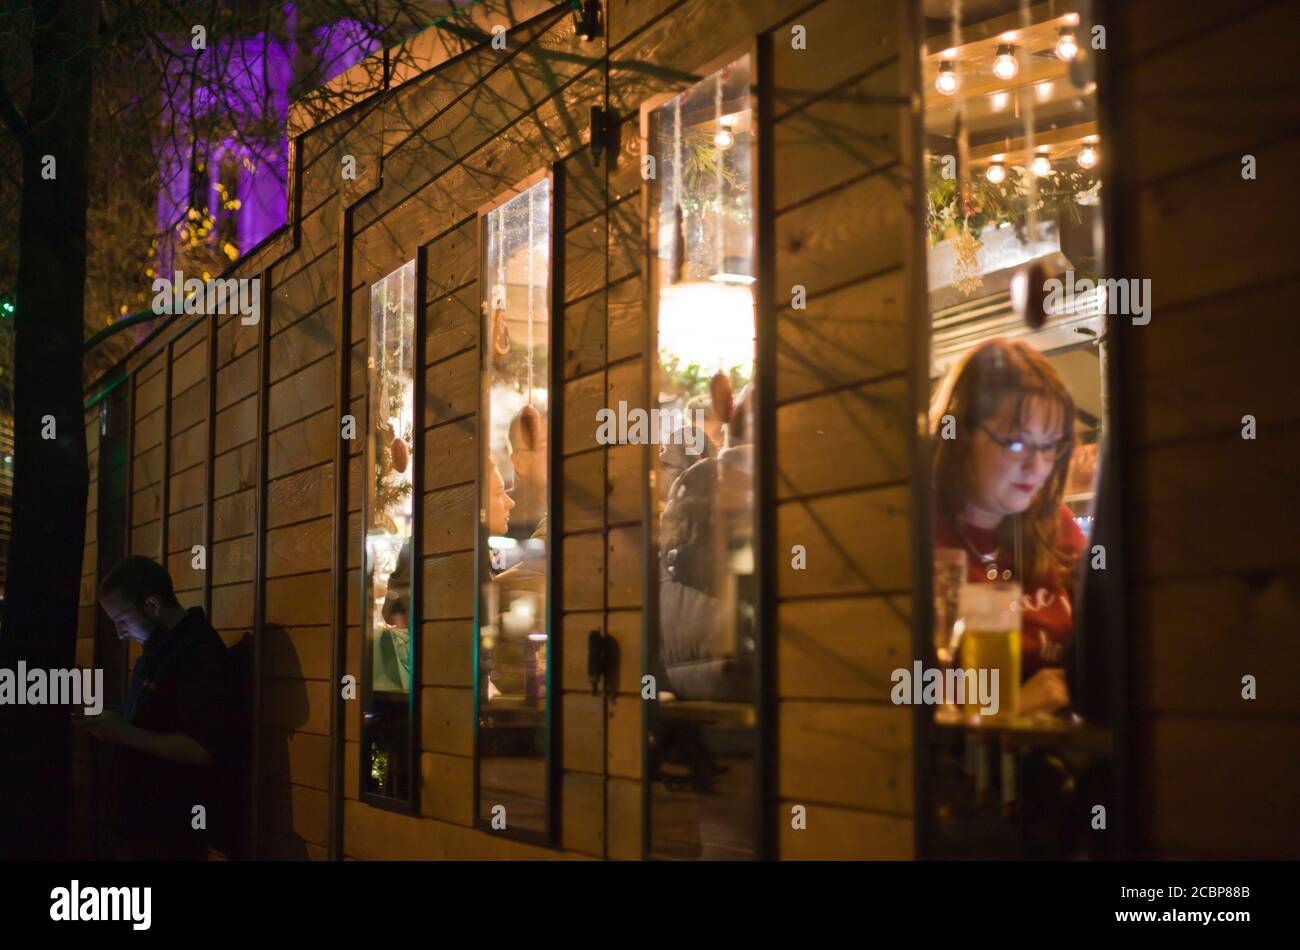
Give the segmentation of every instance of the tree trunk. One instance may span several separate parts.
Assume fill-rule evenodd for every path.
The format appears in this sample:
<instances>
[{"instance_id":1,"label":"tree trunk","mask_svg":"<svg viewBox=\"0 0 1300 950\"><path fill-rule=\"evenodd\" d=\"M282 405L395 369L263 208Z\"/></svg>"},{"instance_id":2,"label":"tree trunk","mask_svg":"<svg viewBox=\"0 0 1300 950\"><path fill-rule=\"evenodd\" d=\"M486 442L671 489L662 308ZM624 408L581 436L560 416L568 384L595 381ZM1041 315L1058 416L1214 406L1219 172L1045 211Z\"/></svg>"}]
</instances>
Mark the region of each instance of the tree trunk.
<instances>
[{"instance_id":1,"label":"tree trunk","mask_svg":"<svg viewBox=\"0 0 1300 950\"><path fill-rule=\"evenodd\" d=\"M47 0L33 4L32 95L20 136L23 165L15 328L14 404L15 408L13 527L8 564L8 581L0 634L0 666L14 669L20 659L30 668L65 669L74 667L88 486L82 381L82 352L86 242L88 137L96 16L92 0ZM72 772L69 706L0 706L0 855L23 858L60 858L67 854ZM49 176L47 156L54 156L53 178Z\"/></svg>"}]
</instances>

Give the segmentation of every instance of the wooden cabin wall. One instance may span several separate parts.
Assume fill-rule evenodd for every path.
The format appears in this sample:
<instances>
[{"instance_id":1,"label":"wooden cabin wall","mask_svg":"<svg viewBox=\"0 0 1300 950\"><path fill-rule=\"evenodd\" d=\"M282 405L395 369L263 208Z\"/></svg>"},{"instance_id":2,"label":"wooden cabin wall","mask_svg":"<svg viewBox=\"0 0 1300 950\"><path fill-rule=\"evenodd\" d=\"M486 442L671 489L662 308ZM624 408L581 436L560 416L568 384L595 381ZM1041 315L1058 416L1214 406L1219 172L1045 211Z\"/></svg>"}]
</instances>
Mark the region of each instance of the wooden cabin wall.
<instances>
[{"instance_id":1,"label":"wooden cabin wall","mask_svg":"<svg viewBox=\"0 0 1300 950\"><path fill-rule=\"evenodd\" d=\"M1300 105L1281 89L1277 64L1292 58L1300 37L1293 5L1265 0L1184 3L1174 16L1167 5L1143 1L1108 4L1114 133L1123 150L1115 157L1118 277L1150 278L1154 303L1149 325L1125 329L1127 400L1118 419L1127 439L1128 555L1132 562L1135 773L1139 851L1156 857L1293 858L1300 854L1300 757L1300 643L1295 636L1295 618L1300 607L1300 550L1294 542L1300 507L1295 480L1299 407L1293 393L1298 351L1292 294L1300 268L1293 246L1294 170L1300 157ZM1244 675L1258 678L1258 699L1242 699ZM1244 415L1257 418L1257 439L1242 439ZM1241 177L1246 154L1258 160L1257 179Z\"/></svg>"},{"instance_id":2,"label":"wooden cabin wall","mask_svg":"<svg viewBox=\"0 0 1300 950\"><path fill-rule=\"evenodd\" d=\"M908 246L914 234L908 100L912 94L907 3L827 0L797 18L807 31L808 50L792 49L787 31L775 37L774 187L775 191L777 346L776 397L778 793L779 853L784 858L908 858L913 856L913 766L911 710L889 701L890 673L911 657L911 421L908 375L913 359L908 334ZM794 831L789 818L794 804L807 808L807 828ZM792 310L792 285L806 287L807 310ZM796 544L807 549L807 568L795 571L790 553Z\"/></svg>"},{"instance_id":3,"label":"wooden cabin wall","mask_svg":"<svg viewBox=\"0 0 1300 950\"><path fill-rule=\"evenodd\" d=\"M555 7L511 33L505 50L479 48L436 72L429 82L411 83L382 105L385 131L382 185L353 209L353 345L364 355L370 284L413 258L422 246L426 261L424 280L425 376L421 626L420 711L420 816L405 816L359 802L359 706L348 708L348 772L344 843L346 856L361 858L540 858L564 854L473 830L474 543L477 525L479 266L478 210L568 151L581 149L580 137L602 92L601 46L580 43L567 10ZM360 629L349 626L349 656L359 655ZM364 374L358 371L352 393L364 393ZM357 590L349 584L350 605Z\"/></svg>"},{"instance_id":4,"label":"wooden cabin wall","mask_svg":"<svg viewBox=\"0 0 1300 950\"><path fill-rule=\"evenodd\" d=\"M505 52L481 46L297 138L291 227L238 264L231 276L262 279L263 324L214 317L215 400L191 420L206 329L147 348L135 358L131 514L133 552L161 555L164 476L172 573L191 601L210 588L212 622L229 643L245 634L262 610L258 851L263 858L329 855L332 716L334 457L340 422L334 403L338 306L349 306L349 411L364 421L370 285L422 254L425 374L420 698L420 815L407 816L361 803L359 793L360 702L344 704L343 857L354 858L642 857L641 498L647 456L641 447L596 444L596 410L642 402L646 286L638 109L649 96L690 85L718 57L752 51L757 36L770 32L774 53L773 167L777 349L777 796L774 833L781 857L911 857L913 849L911 716L887 702L889 672L909 655L910 535L907 290L911 233L908 84L907 0L863 4L849 0L609 0L604 38L581 44L564 3L511 30ZM472 689L479 307L477 209L552 162L561 185L553 226L561 232L563 352L551 354L564 385L556 397L563 519L552 528L563 581L556 602L560 835L549 850L473 829ZM360 674L359 565L363 438L348 444L345 671ZM211 531L206 578L192 578L185 555L205 530L192 502L206 426L212 425ZM593 697L585 675L585 638L595 628L617 640L622 661L605 694ZM614 156L595 161L588 145L591 106L609 107L619 131ZM171 470L161 468L167 387L171 385ZM789 830L791 805L808 808L808 831ZM807 547L808 570L790 569L792 545ZM791 309L791 285L807 287L807 310ZM807 49L790 48L793 25L807 28ZM356 180L339 173L345 155L357 158Z\"/></svg>"},{"instance_id":5,"label":"wooden cabin wall","mask_svg":"<svg viewBox=\"0 0 1300 950\"><path fill-rule=\"evenodd\" d=\"M167 451L166 559L164 563L172 577L178 600L186 607L203 606L206 567L195 568L195 546L203 547L204 566L207 558L205 522L207 487L209 385L208 380L208 343L209 321L201 320L173 340L170 347L171 353Z\"/></svg>"},{"instance_id":6,"label":"wooden cabin wall","mask_svg":"<svg viewBox=\"0 0 1300 950\"><path fill-rule=\"evenodd\" d=\"M737 2L611 5L611 100L635 149L638 107L649 95L685 86L662 78L665 71L693 69L748 44L756 34L771 30L774 55L774 128L758 130L772 137L776 262L773 306L777 314L776 424L777 694L777 807L774 821L779 856L787 858L899 858L913 855L911 713L888 702L889 673L910 654L910 416L906 380L912 357L907 342L906 252L911 235L910 171L903 157L910 75L899 63L900 36L907 35L907 3L832 0L811 4ZM610 181L610 269L618 267L616 243L639 238L636 163L630 162L624 175ZM639 346L644 328L619 325L627 312L642 320L644 276L609 297L632 308L610 306L608 330L614 345ZM637 388L639 356L623 379L617 361L609 368L609 406ZM795 831L789 819L794 804L808 810L808 828ZM808 570L794 570L789 552L797 544L807 550ZM618 479L622 490L639 475L630 457ZM806 288L807 310L793 310L792 287ZM795 49L791 41L796 24L806 29L807 49Z\"/></svg>"}]
</instances>

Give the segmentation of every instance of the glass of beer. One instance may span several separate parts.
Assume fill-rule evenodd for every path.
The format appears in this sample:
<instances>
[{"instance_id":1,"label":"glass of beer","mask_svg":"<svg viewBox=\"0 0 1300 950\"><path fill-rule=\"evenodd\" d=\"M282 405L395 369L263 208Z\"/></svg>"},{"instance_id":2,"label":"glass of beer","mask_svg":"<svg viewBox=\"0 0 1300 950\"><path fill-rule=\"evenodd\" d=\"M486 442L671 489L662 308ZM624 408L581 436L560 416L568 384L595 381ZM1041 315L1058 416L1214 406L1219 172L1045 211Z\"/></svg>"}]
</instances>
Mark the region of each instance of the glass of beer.
<instances>
[{"instance_id":1,"label":"glass of beer","mask_svg":"<svg viewBox=\"0 0 1300 950\"><path fill-rule=\"evenodd\" d=\"M1020 603L1022 591L1018 583L967 583L961 588L960 611L964 630L961 643L961 668L975 672L965 675L964 718L971 724L1006 724L1015 718L1018 709L1021 672ZM995 706L997 712L981 711Z\"/></svg>"}]
</instances>

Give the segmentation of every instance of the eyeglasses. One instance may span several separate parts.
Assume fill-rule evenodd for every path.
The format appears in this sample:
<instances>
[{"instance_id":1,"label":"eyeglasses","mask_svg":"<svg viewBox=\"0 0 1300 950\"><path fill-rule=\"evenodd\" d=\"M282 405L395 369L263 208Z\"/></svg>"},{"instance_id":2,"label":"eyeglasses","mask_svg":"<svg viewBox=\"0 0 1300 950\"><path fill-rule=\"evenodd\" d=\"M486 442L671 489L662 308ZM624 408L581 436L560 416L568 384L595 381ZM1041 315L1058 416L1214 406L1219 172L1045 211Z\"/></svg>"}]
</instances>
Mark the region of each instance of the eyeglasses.
<instances>
[{"instance_id":1,"label":"eyeglasses","mask_svg":"<svg viewBox=\"0 0 1300 950\"><path fill-rule=\"evenodd\" d=\"M1072 448L1072 440L1066 437L1045 445L1034 445L1018 438L1002 436L982 424L981 429L996 443L1001 447L1007 459L1018 462L1026 460L1040 452L1054 463L1066 456Z\"/></svg>"}]
</instances>

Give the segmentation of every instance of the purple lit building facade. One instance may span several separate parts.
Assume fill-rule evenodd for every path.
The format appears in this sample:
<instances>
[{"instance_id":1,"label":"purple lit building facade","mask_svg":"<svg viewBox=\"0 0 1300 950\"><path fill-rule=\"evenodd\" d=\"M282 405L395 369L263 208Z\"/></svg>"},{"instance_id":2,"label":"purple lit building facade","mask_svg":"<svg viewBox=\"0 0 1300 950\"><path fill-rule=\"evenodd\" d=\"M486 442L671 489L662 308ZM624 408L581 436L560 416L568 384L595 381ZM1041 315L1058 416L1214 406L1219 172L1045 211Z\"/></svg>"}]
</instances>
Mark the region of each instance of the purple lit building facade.
<instances>
[{"instance_id":1,"label":"purple lit building facade","mask_svg":"<svg viewBox=\"0 0 1300 950\"><path fill-rule=\"evenodd\" d=\"M163 236L157 253L157 274L171 273L190 210L210 209L213 226L203 240L228 261L244 253L285 223L288 191L288 144L285 129L294 89L308 89L326 82L380 47L374 32L355 20L316 26L300 24L293 4L283 6L283 33L211 38L206 50L192 50L188 38L177 43L178 56L166 81L161 121L164 134L158 150L161 184L157 207L158 233Z\"/></svg>"}]
</instances>

